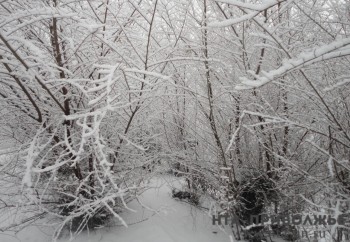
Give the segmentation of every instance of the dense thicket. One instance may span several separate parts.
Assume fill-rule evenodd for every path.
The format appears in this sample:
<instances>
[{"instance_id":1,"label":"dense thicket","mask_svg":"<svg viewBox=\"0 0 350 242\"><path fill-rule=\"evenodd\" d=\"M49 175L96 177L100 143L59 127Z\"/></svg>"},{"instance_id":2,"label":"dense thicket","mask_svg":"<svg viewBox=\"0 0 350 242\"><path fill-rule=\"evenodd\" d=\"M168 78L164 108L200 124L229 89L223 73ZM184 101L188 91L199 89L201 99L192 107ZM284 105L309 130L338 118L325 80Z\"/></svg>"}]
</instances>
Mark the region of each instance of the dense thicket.
<instances>
[{"instance_id":1,"label":"dense thicket","mask_svg":"<svg viewBox=\"0 0 350 242\"><path fill-rule=\"evenodd\" d=\"M2 209L21 208L29 214L33 206L39 206L41 211L62 218L61 228L77 219L82 223L74 232L84 229L91 219L113 215L124 223L119 214L147 186L144 181L158 169L172 169L186 178L189 191L210 196L227 213L242 213L246 203L242 197L253 196L260 211L278 213L302 213L310 210L334 213L350 211L350 94L349 83L350 5L349 1L289 0L249 1L221 0L172 1L162 0L92 0L88 1L68 0L6 0L0 2L0 94L1 146L6 147L2 152L1 164L2 182L8 189L3 192ZM26 218L3 229L16 229L31 219ZM22 201L12 201L20 197Z\"/></svg>"}]
</instances>

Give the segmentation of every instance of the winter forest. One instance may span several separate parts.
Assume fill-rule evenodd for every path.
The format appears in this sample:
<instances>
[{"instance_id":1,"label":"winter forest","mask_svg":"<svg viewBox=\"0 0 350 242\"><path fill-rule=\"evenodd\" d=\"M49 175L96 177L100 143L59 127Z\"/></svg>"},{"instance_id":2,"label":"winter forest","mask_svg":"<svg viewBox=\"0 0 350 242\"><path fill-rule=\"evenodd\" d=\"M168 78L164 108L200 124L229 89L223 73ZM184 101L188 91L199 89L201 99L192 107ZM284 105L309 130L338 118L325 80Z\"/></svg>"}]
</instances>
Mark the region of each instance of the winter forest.
<instances>
[{"instance_id":1,"label":"winter forest","mask_svg":"<svg viewBox=\"0 0 350 242\"><path fill-rule=\"evenodd\" d=\"M25 241L37 242L50 241L182 242L285 241L350 241L350 117L350 0L0 0L0 242ZM219 216L238 217L239 223L215 225L211 223ZM283 217L279 223L272 223L273 215ZM325 231L325 236L313 236L320 230ZM166 234L170 227L175 231L171 236ZM294 220L298 218L302 223L285 222ZM251 224L252 215L258 220ZM192 228L194 220L198 230ZM168 225L163 231L158 227Z\"/></svg>"}]
</instances>

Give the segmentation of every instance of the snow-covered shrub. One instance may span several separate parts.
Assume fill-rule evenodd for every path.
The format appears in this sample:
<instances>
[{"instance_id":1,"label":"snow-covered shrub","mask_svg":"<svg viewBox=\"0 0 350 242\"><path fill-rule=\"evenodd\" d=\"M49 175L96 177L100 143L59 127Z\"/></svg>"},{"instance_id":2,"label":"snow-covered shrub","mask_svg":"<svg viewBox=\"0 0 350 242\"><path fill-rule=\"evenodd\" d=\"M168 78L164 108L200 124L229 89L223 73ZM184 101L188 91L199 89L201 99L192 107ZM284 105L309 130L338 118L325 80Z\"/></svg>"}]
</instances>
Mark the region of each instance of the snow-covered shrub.
<instances>
[{"instance_id":1,"label":"snow-covered shrub","mask_svg":"<svg viewBox=\"0 0 350 242\"><path fill-rule=\"evenodd\" d=\"M188 191L184 190L185 191L179 190L174 188L173 190L172 188L172 197L175 198L182 200L185 200L194 205L199 205L199 199L200 199L199 195L192 191Z\"/></svg>"}]
</instances>

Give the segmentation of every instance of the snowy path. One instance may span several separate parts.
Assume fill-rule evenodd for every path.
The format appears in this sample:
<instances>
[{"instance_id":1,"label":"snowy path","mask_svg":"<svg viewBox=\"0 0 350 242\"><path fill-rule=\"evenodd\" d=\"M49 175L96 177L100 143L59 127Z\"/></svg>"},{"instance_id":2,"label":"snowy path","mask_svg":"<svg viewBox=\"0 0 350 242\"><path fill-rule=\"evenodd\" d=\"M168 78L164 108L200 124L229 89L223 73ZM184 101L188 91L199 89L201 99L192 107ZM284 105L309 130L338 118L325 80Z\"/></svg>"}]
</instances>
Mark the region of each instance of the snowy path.
<instances>
[{"instance_id":1,"label":"snowy path","mask_svg":"<svg viewBox=\"0 0 350 242\"><path fill-rule=\"evenodd\" d=\"M229 236L220 231L217 227L211 224L211 218L205 213L188 204L174 200L171 196L171 190L167 183L170 180L159 178L154 180L149 184L153 187L141 195L140 201L148 207L158 211L158 214L141 207L137 201L132 202L129 207L138 211L137 213L129 213L125 219L128 224L132 224L128 228L122 227L114 227L97 231L89 235L91 236L83 235L73 241L80 242L93 242L97 241L108 242L198 242L230 242Z\"/></svg>"},{"instance_id":2,"label":"snowy path","mask_svg":"<svg viewBox=\"0 0 350 242\"><path fill-rule=\"evenodd\" d=\"M128 212L122 216L129 225L128 229L122 226L114 226L107 228L103 228L89 233L85 232L73 241L76 242L230 242L229 236L211 224L211 218L204 212L186 203L177 201L171 198L171 189L168 183L169 177L167 179L161 178L153 179L150 185L152 188L143 193L139 200L146 206L160 212L156 213L144 208L136 200L129 204L129 207L137 211L136 213ZM38 228L31 227L13 237L0 235L0 242L17 242L21 241L32 242L49 242L51 238ZM60 238L60 242L69 241L69 238Z\"/></svg>"}]
</instances>

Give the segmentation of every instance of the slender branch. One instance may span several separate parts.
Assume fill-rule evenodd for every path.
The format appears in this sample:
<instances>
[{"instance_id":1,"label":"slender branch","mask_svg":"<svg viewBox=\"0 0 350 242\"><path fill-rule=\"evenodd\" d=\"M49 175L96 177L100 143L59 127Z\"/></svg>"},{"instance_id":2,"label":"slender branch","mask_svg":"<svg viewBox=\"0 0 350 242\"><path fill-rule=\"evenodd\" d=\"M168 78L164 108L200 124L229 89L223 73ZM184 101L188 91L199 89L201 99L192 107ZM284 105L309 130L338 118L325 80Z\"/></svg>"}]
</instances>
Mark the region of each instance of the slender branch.
<instances>
[{"instance_id":1,"label":"slender branch","mask_svg":"<svg viewBox=\"0 0 350 242\"><path fill-rule=\"evenodd\" d=\"M9 73L9 74L16 82L25 94L33 106L36 111L38 117L33 119L37 120L40 124L41 123L43 119L42 118L42 114L39 107L29 92L26 88L18 78L12 74L12 70L7 63L3 62L2 62L5 67ZM0 56L0 60L3 60L3 56L1 54ZM0 35L1 37L1 33Z\"/></svg>"},{"instance_id":2,"label":"slender branch","mask_svg":"<svg viewBox=\"0 0 350 242\"><path fill-rule=\"evenodd\" d=\"M0 32L0 38L2 41L10 51L20 63L24 66L27 71L31 69L30 68L26 63L18 54L5 38L4 38L2 34ZM58 100L53 94L50 90L39 78L39 77L34 74L34 77L35 79L40 85L50 96L63 112L66 113L65 109L64 108Z\"/></svg>"}]
</instances>

